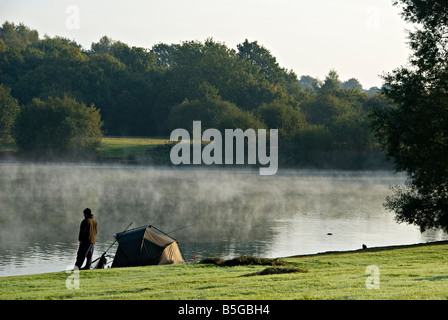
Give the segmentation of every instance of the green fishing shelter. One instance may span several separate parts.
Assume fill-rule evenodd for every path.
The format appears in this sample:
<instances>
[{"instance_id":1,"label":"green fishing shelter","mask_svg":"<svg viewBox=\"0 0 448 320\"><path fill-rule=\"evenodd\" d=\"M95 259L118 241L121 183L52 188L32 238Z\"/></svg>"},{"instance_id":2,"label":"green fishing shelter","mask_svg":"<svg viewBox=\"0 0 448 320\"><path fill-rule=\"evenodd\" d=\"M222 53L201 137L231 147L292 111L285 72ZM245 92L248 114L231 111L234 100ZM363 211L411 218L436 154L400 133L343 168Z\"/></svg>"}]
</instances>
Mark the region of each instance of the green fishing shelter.
<instances>
[{"instance_id":1,"label":"green fishing shelter","mask_svg":"<svg viewBox=\"0 0 448 320\"><path fill-rule=\"evenodd\" d=\"M180 247L177 241L173 238L152 226L149 225L113 235L119 244L111 267L122 267L139 266L152 265L177 264L186 262L184 258Z\"/></svg>"}]
</instances>

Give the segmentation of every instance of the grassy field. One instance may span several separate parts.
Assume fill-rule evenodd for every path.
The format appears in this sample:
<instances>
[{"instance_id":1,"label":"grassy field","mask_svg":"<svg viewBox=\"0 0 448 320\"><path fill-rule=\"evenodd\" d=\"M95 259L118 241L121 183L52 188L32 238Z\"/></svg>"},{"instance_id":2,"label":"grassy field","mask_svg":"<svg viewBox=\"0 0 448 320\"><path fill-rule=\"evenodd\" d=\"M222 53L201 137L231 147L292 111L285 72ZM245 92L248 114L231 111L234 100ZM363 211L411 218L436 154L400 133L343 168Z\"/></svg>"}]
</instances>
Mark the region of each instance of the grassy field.
<instances>
[{"instance_id":1,"label":"grassy field","mask_svg":"<svg viewBox=\"0 0 448 320\"><path fill-rule=\"evenodd\" d=\"M112 137L108 136L101 139L101 143L98 149L100 157L109 158L125 158L138 156L144 154L148 148L151 148L169 143L169 139L156 137L155 138L145 137ZM15 152L18 151L14 142L0 142L0 152Z\"/></svg>"},{"instance_id":2,"label":"grassy field","mask_svg":"<svg viewBox=\"0 0 448 320\"><path fill-rule=\"evenodd\" d=\"M364 251L283 258L286 265L277 268L296 268L305 272L258 275L253 274L273 267L258 265L224 267L211 264L196 264L104 269L79 272L79 289L68 289L65 283L74 284L70 279L76 274L63 272L24 276L6 277L0 278L0 299L6 300L13 299L124 299L160 299L213 300L226 299L230 300L267 299L271 300L310 299L365 300L389 299L398 300L429 299L448 299L448 244L444 243L380 250L369 249ZM379 285L378 289L368 289L372 286ZM377 273L370 272L375 269Z\"/></svg>"},{"instance_id":3,"label":"grassy field","mask_svg":"<svg viewBox=\"0 0 448 320\"><path fill-rule=\"evenodd\" d=\"M140 138L136 137L103 137L101 143L100 147L98 149L101 157L108 158L126 158L139 156L145 154L148 148L151 148L169 143L169 139L159 138L150 138L144 137Z\"/></svg>"}]
</instances>

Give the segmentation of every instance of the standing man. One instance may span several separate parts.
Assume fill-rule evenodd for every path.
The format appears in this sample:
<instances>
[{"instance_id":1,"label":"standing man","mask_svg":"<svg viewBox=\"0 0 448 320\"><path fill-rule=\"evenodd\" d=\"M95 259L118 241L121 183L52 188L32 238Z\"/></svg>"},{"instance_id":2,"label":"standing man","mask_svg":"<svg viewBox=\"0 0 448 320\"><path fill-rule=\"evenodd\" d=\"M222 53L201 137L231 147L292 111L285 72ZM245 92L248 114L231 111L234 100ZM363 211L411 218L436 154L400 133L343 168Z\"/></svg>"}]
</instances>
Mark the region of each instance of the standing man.
<instances>
[{"instance_id":1,"label":"standing man","mask_svg":"<svg viewBox=\"0 0 448 320\"><path fill-rule=\"evenodd\" d=\"M87 208L83 211L85 219L81 222L79 236L78 238L79 242L79 246L75 265L78 269L83 270L89 270L91 266L94 247L97 231L97 223L92 214L90 209ZM81 268L83 261L87 258L86 264L84 268Z\"/></svg>"}]
</instances>

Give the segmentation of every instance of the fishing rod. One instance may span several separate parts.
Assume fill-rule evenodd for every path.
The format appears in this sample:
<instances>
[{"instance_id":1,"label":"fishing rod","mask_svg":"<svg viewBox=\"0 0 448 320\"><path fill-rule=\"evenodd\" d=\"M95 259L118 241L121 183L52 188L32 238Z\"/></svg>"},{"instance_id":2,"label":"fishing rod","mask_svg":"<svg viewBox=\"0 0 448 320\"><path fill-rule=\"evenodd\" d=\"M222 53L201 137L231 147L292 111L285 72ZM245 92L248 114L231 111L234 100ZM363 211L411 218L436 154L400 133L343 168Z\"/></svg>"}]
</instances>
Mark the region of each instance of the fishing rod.
<instances>
[{"instance_id":1,"label":"fishing rod","mask_svg":"<svg viewBox=\"0 0 448 320\"><path fill-rule=\"evenodd\" d=\"M105 256L105 255L110 249L117 241L117 239L116 239L103 254L98 258L91 262L93 263L100 259L101 259L101 257ZM131 225L134 223L132 221L125 229L123 232L126 232Z\"/></svg>"},{"instance_id":2,"label":"fishing rod","mask_svg":"<svg viewBox=\"0 0 448 320\"><path fill-rule=\"evenodd\" d=\"M185 226L174 230L167 233L166 234L168 235L175 232L192 226L194 225L187 225L189 226Z\"/></svg>"}]
</instances>

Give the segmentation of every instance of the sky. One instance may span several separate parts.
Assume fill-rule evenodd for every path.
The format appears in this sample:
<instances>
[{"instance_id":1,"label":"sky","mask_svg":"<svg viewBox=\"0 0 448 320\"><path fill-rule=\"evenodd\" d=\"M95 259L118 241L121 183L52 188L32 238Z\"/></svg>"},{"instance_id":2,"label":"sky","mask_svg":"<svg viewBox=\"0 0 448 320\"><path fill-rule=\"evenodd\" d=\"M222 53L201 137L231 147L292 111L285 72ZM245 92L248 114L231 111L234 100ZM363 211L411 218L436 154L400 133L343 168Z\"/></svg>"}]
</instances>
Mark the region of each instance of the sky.
<instances>
[{"instance_id":1,"label":"sky","mask_svg":"<svg viewBox=\"0 0 448 320\"><path fill-rule=\"evenodd\" d=\"M392 5L392 0L201 0L94 0L0 0L0 23L7 21L17 24L22 23L39 32L39 36L62 36L75 41L87 49L104 35L132 46L149 48L158 43L179 43L192 40L203 41L209 37L234 49L245 40L257 41L273 54L281 67L294 71L298 76L307 75L323 80L330 70L335 69L343 82L351 78L357 78L365 89L382 84L381 75L407 63L410 51L407 45L406 28L411 28L400 16L400 9Z\"/></svg>"}]
</instances>

